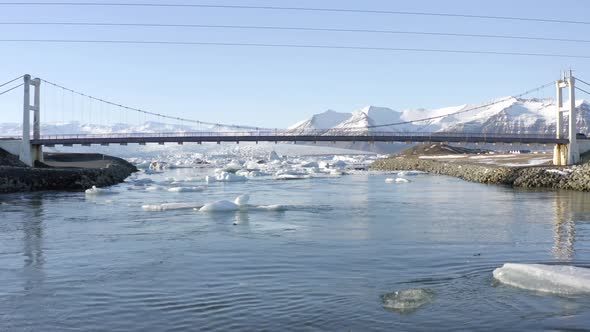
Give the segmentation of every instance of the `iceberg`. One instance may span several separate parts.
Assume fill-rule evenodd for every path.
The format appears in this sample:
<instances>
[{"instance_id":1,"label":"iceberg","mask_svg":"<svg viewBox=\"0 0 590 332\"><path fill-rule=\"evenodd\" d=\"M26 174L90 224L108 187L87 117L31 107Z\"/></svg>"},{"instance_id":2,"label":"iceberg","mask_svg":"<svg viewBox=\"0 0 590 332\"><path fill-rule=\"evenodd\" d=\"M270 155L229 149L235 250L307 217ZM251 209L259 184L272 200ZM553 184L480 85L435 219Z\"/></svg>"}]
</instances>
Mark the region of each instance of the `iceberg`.
<instances>
[{"instance_id":1,"label":"iceberg","mask_svg":"<svg viewBox=\"0 0 590 332\"><path fill-rule=\"evenodd\" d=\"M206 204L198 210L201 212L229 212L238 211L240 207L236 204L232 202L225 200L220 200L222 201L218 201L211 203Z\"/></svg>"},{"instance_id":2,"label":"iceberg","mask_svg":"<svg viewBox=\"0 0 590 332\"><path fill-rule=\"evenodd\" d=\"M235 204L238 206L247 206L250 196L246 194L238 196L234 201L234 205Z\"/></svg>"},{"instance_id":3,"label":"iceberg","mask_svg":"<svg viewBox=\"0 0 590 332\"><path fill-rule=\"evenodd\" d=\"M287 209L287 207L283 205L261 205L259 206L254 206L254 209L258 210L271 211L286 211Z\"/></svg>"},{"instance_id":4,"label":"iceberg","mask_svg":"<svg viewBox=\"0 0 590 332\"><path fill-rule=\"evenodd\" d=\"M190 209L197 209L201 207L203 205L200 205L192 203L163 203L165 204L153 205L144 205L143 204L142 209L146 211L165 211L169 210Z\"/></svg>"},{"instance_id":5,"label":"iceberg","mask_svg":"<svg viewBox=\"0 0 590 332\"><path fill-rule=\"evenodd\" d=\"M404 178L388 178L384 181L387 183L409 183L410 181Z\"/></svg>"},{"instance_id":6,"label":"iceberg","mask_svg":"<svg viewBox=\"0 0 590 332\"><path fill-rule=\"evenodd\" d=\"M178 193L185 192L194 192L203 191L204 189L204 187L173 187L168 189L169 192L174 192Z\"/></svg>"},{"instance_id":7,"label":"iceberg","mask_svg":"<svg viewBox=\"0 0 590 332\"><path fill-rule=\"evenodd\" d=\"M584 293L590 293L590 269L572 266L558 265L528 264L524 264L506 263L501 267L494 270L493 275L495 279L504 284L524 289L541 292L566 295L570 295Z\"/></svg>"},{"instance_id":8,"label":"iceberg","mask_svg":"<svg viewBox=\"0 0 590 332\"><path fill-rule=\"evenodd\" d=\"M97 188L96 186L92 186L92 188L85 190L85 194L88 195L93 196L104 195L108 195L115 194L115 192L114 192L109 189L101 188Z\"/></svg>"},{"instance_id":9,"label":"iceberg","mask_svg":"<svg viewBox=\"0 0 590 332\"><path fill-rule=\"evenodd\" d=\"M281 160L281 159L277 153L274 150L269 153L269 160L272 161Z\"/></svg>"},{"instance_id":10,"label":"iceberg","mask_svg":"<svg viewBox=\"0 0 590 332\"><path fill-rule=\"evenodd\" d=\"M247 178L244 176L238 175L231 173L226 172L222 172L216 176L215 180L221 182L240 182L247 181Z\"/></svg>"}]
</instances>

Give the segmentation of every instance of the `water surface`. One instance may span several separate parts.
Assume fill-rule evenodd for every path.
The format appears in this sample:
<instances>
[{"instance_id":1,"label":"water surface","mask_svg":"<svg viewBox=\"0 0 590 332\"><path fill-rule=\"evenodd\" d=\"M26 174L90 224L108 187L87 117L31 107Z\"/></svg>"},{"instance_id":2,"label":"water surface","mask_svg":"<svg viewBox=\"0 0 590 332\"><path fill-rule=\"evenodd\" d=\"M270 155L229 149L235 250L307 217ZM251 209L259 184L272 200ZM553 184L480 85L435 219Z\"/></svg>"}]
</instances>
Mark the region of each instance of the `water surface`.
<instances>
[{"instance_id":1,"label":"water surface","mask_svg":"<svg viewBox=\"0 0 590 332\"><path fill-rule=\"evenodd\" d=\"M363 174L339 177L291 181L255 180L244 183L212 184L205 191L192 193L148 192L130 182L114 187L118 194L88 198L82 193L31 193L0 196L0 331L112 331L339 330L540 330L582 329L590 327L590 296L559 296L536 293L496 284L491 272L505 262L563 264L590 267L590 195L582 192L518 191L508 188L470 183L441 176L417 176L409 184L385 184L386 174ZM252 205L284 204L289 210L282 212L258 211L207 214L191 210L146 212L140 206L170 202L209 202L220 199L233 199L240 193L250 193ZM412 312L400 313L384 309L381 300L383 293L424 287L436 293L433 301ZM173 170L151 178L161 182L167 177L201 177L203 170Z\"/></svg>"}]
</instances>

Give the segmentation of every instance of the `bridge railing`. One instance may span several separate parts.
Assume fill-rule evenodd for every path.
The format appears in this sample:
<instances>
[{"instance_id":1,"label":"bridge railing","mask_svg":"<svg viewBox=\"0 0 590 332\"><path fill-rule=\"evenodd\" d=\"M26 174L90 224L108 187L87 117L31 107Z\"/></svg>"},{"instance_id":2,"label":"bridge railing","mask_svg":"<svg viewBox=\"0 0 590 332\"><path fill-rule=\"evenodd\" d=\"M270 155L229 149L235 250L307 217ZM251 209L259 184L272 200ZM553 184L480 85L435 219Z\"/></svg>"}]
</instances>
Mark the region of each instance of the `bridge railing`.
<instances>
[{"instance_id":1,"label":"bridge railing","mask_svg":"<svg viewBox=\"0 0 590 332\"><path fill-rule=\"evenodd\" d=\"M96 134L76 134L54 135L42 135L41 139L47 140L56 139L112 138L148 138L204 137L267 137L306 136L306 137L321 136L326 137L335 136L391 137L419 137L423 138L432 137L444 137L460 139L463 138L481 138L485 139L504 138L528 138L532 139L539 138L546 139L555 138L555 134L514 134L492 133L454 132L402 132L380 131L354 130L307 130L303 131L281 130L259 130L255 131L229 131L225 132L211 131L181 132L145 133L118 133Z\"/></svg>"}]
</instances>

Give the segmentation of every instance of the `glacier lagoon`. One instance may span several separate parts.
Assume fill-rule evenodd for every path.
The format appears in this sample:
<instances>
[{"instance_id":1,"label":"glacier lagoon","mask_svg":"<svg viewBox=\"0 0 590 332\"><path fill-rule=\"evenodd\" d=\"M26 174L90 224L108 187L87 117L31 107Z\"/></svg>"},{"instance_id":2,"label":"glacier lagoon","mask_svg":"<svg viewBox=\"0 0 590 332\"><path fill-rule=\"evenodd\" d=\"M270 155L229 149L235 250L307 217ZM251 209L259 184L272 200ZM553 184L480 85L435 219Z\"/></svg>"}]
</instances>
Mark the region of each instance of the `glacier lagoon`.
<instances>
[{"instance_id":1,"label":"glacier lagoon","mask_svg":"<svg viewBox=\"0 0 590 332\"><path fill-rule=\"evenodd\" d=\"M316 177L283 181L264 176L246 181L205 183L205 176L213 176L211 169L173 169L135 177L100 194L46 192L0 195L0 331L42 330L47 331L82 330L141 331L205 330L209 331L242 330L492 330L584 329L590 326L590 295L569 290L563 293L535 290L536 279L529 283L518 274L518 283L501 283L492 274L506 263L578 266L590 269L590 194L575 192L529 191L470 183L452 178L431 175L358 172L351 175ZM242 194L250 194L247 208L233 207L227 211L197 211L204 205L225 200L231 203ZM397 184L385 180L408 177L412 182ZM167 190L182 187L202 190Z\"/></svg>"}]
</instances>

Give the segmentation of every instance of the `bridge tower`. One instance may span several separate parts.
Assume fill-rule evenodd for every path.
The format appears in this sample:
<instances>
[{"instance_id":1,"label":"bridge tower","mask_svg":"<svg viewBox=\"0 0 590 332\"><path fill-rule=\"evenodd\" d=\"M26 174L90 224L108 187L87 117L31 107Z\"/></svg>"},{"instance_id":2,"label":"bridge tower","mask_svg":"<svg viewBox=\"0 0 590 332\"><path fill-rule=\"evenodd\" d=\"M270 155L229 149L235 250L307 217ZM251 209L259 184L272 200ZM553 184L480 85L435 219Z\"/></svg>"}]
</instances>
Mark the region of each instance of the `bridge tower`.
<instances>
[{"instance_id":1,"label":"bridge tower","mask_svg":"<svg viewBox=\"0 0 590 332\"><path fill-rule=\"evenodd\" d=\"M33 139L40 139L40 84L41 82L39 78L31 79L31 76L27 74L28 75L24 75L24 91L23 114L23 134L20 154L19 159L26 164L30 166L34 166L35 161L43 161L43 155L42 146L38 145L32 145L31 142L30 117L30 112L33 111ZM31 105L31 86L34 87L33 105Z\"/></svg>"},{"instance_id":2,"label":"bridge tower","mask_svg":"<svg viewBox=\"0 0 590 332\"><path fill-rule=\"evenodd\" d=\"M554 149L553 164L562 166L565 165L572 165L578 163L580 160L579 148L577 142L576 114L575 95L575 78L570 70L568 78L564 72L562 79L556 81L556 138L560 139L564 138L564 125L563 112L569 112L568 135L569 144L556 144ZM569 99L569 106L567 111L563 111L563 89L568 87Z\"/></svg>"}]
</instances>

